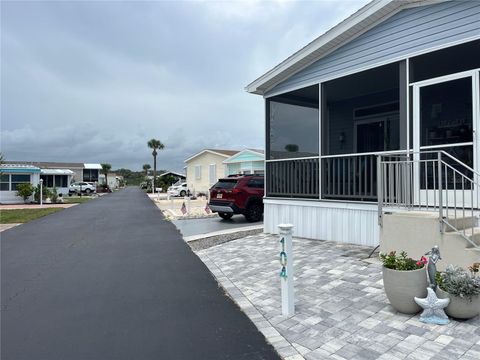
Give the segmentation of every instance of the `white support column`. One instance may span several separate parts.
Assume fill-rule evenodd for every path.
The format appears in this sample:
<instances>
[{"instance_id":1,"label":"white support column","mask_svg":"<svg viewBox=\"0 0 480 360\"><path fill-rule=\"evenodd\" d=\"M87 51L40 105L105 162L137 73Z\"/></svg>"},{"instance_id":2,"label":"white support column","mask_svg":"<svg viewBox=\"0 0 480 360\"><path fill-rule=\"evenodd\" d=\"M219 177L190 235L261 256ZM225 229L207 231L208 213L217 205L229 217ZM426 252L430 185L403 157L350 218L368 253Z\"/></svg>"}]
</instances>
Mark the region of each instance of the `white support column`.
<instances>
[{"instance_id":1,"label":"white support column","mask_svg":"<svg viewBox=\"0 0 480 360\"><path fill-rule=\"evenodd\" d=\"M40 179L40 196L39 201L40 199L40 205L43 205L43 179Z\"/></svg>"},{"instance_id":2,"label":"white support column","mask_svg":"<svg viewBox=\"0 0 480 360\"><path fill-rule=\"evenodd\" d=\"M279 224L278 226L280 234L280 239L281 249L280 256L281 270L280 272L282 308L282 315L286 317L290 317L294 315L295 308L294 307L294 289L293 278L294 274L293 261L292 235L293 231L293 224Z\"/></svg>"}]
</instances>

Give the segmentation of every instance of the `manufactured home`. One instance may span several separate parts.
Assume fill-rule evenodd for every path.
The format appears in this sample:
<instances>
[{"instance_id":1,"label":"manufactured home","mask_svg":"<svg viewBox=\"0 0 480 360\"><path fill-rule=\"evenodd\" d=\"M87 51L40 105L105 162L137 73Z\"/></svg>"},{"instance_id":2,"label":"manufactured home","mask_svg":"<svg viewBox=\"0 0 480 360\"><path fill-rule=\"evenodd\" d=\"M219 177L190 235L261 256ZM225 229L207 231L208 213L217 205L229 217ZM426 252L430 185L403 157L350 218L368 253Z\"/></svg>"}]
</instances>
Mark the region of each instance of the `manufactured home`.
<instances>
[{"instance_id":1,"label":"manufactured home","mask_svg":"<svg viewBox=\"0 0 480 360\"><path fill-rule=\"evenodd\" d=\"M434 219L436 231L428 245L446 242L445 235L455 236L460 247L479 250L478 221L480 167L480 5L480 1L374 0L248 85L245 90L265 98L266 152L265 232L277 233L277 224L287 222L294 223L296 236L374 246L394 238L391 233L409 227L409 219L421 228L425 223ZM468 259L478 259L480 252L470 251ZM383 249L399 248L398 243L384 244Z\"/></svg>"},{"instance_id":2,"label":"manufactured home","mask_svg":"<svg viewBox=\"0 0 480 360\"><path fill-rule=\"evenodd\" d=\"M242 174L253 174L264 175L264 151L256 149L245 149L225 160L223 162L226 166L227 175Z\"/></svg>"}]
</instances>

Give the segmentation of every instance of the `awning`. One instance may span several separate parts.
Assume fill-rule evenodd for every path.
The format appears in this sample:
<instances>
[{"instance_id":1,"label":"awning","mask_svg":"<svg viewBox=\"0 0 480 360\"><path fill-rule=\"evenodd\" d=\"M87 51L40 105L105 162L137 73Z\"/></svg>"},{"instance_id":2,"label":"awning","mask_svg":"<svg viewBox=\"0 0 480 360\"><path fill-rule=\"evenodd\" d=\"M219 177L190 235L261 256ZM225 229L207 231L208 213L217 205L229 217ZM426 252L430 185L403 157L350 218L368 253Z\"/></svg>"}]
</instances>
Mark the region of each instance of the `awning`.
<instances>
[{"instance_id":1,"label":"awning","mask_svg":"<svg viewBox=\"0 0 480 360\"><path fill-rule=\"evenodd\" d=\"M2 164L0 167L0 173L39 173L41 169L37 167L32 165L18 164Z\"/></svg>"},{"instance_id":2,"label":"awning","mask_svg":"<svg viewBox=\"0 0 480 360\"><path fill-rule=\"evenodd\" d=\"M72 170L66 169L41 169L41 175L74 175L74 173Z\"/></svg>"},{"instance_id":3,"label":"awning","mask_svg":"<svg viewBox=\"0 0 480 360\"><path fill-rule=\"evenodd\" d=\"M97 169L101 170L102 168L103 167L99 164L89 163L85 163L84 165L84 169Z\"/></svg>"}]
</instances>

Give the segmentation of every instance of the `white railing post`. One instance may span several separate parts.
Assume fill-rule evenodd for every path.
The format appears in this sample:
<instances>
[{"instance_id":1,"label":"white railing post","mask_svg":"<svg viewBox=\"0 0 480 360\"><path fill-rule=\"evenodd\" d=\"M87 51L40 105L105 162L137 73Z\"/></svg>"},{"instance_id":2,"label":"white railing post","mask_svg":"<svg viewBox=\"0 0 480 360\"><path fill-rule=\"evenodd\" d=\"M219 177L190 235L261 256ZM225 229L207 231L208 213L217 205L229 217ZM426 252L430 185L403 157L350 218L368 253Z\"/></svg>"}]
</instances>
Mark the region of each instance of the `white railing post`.
<instances>
[{"instance_id":1,"label":"white railing post","mask_svg":"<svg viewBox=\"0 0 480 360\"><path fill-rule=\"evenodd\" d=\"M444 230L443 223L443 195L442 176L441 165L442 161L441 156L441 152L438 152L438 181L438 188L439 208L439 220L440 232L443 233L443 228Z\"/></svg>"},{"instance_id":2,"label":"white railing post","mask_svg":"<svg viewBox=\"0 0 480 360\"><path fill-rule=\"evenodd\" d=\"M280 259L281 269L280 273L282 310L282 315L286 317L290 317L294 315L295 310L294 305L294 283L293 285L294 278L293 255L292 241L293 225L291 224L279 224L278 227L280 231L280 242L281 246Z\"/></svg>"},{"instance_id":3,"label":"white railing post","mask_svg":"<svg viewBox=\"0 0 480 360\"><path fill-rule=\"evenodd\" d=\"M383 226L383 184L383 177L381 159L381 155L377 155L377 187L378 209L378 224L379 226Z\"/></svg>"}]
</instances>

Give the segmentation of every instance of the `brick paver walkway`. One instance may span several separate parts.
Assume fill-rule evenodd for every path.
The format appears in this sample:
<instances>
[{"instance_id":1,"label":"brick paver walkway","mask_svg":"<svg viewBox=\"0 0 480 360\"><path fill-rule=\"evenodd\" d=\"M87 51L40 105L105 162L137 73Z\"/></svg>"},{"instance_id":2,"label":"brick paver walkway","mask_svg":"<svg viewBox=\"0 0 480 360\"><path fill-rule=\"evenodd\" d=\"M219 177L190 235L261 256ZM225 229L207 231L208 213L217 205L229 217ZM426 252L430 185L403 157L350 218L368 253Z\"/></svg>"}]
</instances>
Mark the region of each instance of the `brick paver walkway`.
<instances>
[{"instance_id":1,"label":"brick paver walkway","mask_svg":"<svg viewBox=\"0 0 480 360\"><path fill-rule=\"evenodd\" d=\"M441 359L480 360L480 317L464 322L453 321L445 326L422 324L418 317L397 313L388 303L383 288L380 263L373 263L365 261L371 248L340 244L332 242L294 239L295 269L296 315L288 319L281 317L279 272L280 268L278 257L279 250L278 237L262 234L236 240L198 252L199 256L230 295L254 322L282 356L288 360L307 359Z\"/></svg>"}]
</instances>

